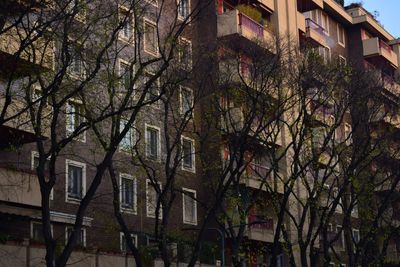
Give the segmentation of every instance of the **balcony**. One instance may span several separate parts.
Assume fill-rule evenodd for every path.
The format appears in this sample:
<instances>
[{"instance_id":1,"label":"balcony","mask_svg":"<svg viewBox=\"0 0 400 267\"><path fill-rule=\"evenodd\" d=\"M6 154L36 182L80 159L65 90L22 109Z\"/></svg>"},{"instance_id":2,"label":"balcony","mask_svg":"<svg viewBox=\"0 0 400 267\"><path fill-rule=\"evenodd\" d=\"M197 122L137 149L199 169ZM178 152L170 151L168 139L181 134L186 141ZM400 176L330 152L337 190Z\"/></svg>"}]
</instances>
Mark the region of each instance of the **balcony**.
<instances>
[{"instance_id":1,"label":"balcony","mask_svg":"<svg viewBox=\"0 0 400 267\"><path fill-rule=\"evenodd\" d=\"M230 45L238 46L246 50L251 46L256 46L261 47L268 50L273 53L275 52L274 36L273 32L265 26L260 24L251 18L242 13L237 10L231 10L218 16L218 37L226 39Z\"/></svg>"},{"instance_id":2,"label":"balcony","mask_svg":"<svg viewBox=\"0 0 400 267\"><path fill-rule=\"evenodd\" d=\"M373 38L363 40L363 53L364 57L370 59L374 60L378 60L378 62L383 61L390 64L393 68L397 69L399 67L398 58L398 57L391 47L383 41L381 40L377 37Z\"/></svg>"},{"instance_id":3,"label":"balcony","mask_svg":"<svg viewBox=\"0 0 400 267\"><path fill-rule=\"evenodd\" d=\"M384 88L393 94L397 96L400 96L400 84L396 82L394 78L386 74L382 73L382 77L383 83Z\"/></svg>"},{"instance_id":4,"label":"balcony","mask_svg":"<svg viewBox=\"0 0 400 267\"><path fill-rule=\"evenodd\" d=\"M266 242L272 243L274 240L274 231L275 229L274 220L270 218L267 218L267 219L263 216L253 215L249 215L248 220L249 227L248 228L246 234L247 237L251 240Z\"/></svg>"},{"instance_id":5,"label":"balcony","mask_svg":"<svg viewBox=\"0 0 400 267\"><path fill-rule=\"evenodd\" d=\"M325 29L321 26L308 17L306 20L306 38L310 39L311 41L317 45L320 45L326 47L327 45L326 36L327 38L327 33Z\"/></svg>"},{"instance_id":6,"label":"balcony","mask_svg":"<svg viewBox=\"0 0 400 267\"><path fill-rule=\"evenodd\" d=\"M265 166L262 166L258 164L250 163L247 167L246 172L241 179L242 183L246 185L247 187L252 188L257 190L259 189L264 191L275 192L280 194L284 194L284 185L282 181L278 178L274 179L273 171L269 168Z\"/></svg>"},{"instance_id":7,"label":"balcony","mask_svg":"<svg viewBox=\"0 0 400 267\"><path fill-rule=\"evenodd\" d=\"M306 12L315 9L323 9L324 0L297 0L297 3L298 11L303 12L301 13Z\"/></svg>"},{"instance_id":8,"label":"balcony","mask_svg":"<svg viewBox=\"0 0 400 267\"><path fill-rule=\"evenodd\" d=\"M0 61L2 65L1 72L8 77L11 73L14 76L23 76L32 73L45 71L53 69L54 57L54 43L46 38L42 36L36 38L34 37L27 37L28 32L23 29L16 27L12 27L7 31L0 35ZM28 43L24 48L20 45L24 43Z\"/></svg>"},{"instance_id":9,"label":"balcony","mask_svg":"<svg viewBox=\"0 0 400 267\"><path fill-rule=\"evenodd\" d=\"M12 168L0 167L0 200L3 201L10 202L18 204L22 204L39 207L41 206L41 198L40 187L36 176L33 172L25 171L18 171Z\"/></svg>"},{"instance_id":10,"label":"balcony","mask_svg":"<svg viewBox=\"0 0 400 267\"><path fill-rule=\"evenodd\" d=\"M16 146L27 143L34 142L36 139L35 133L32 126L31 119L27 106L22 99L20 100L13 99L9 105L6 110L5 117L6 122L3 123L0 127L0 147L6 147L10 145L14 145ZM51 107L49 106L43 109L42 118L43 118L42 125L43 129L42 136L43 138L49 135L50 128L48 126L51 117L52 111ZM0 95L0 107L4 107L5 99L3 95Z\"/></svg>"}]
</instances>

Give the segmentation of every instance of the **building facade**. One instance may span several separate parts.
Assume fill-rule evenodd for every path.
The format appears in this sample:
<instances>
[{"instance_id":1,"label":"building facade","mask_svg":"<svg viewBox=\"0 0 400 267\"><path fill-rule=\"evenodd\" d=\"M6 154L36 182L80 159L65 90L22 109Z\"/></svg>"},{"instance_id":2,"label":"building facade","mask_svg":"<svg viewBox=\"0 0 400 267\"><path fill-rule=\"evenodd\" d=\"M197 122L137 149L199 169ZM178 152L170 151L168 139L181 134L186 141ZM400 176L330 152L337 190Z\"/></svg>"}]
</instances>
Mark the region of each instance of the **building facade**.
<instances>
[{"instance_id":1,"label":"building facade","mask_svg":"<svg viewBox=\"0 0 400 267\"><path fill-rule=\"evenodd\" d=\"M193 0L165 1L137 1L33 1L5 1L2 11L3 31L0 35L2 68L0 135L0 231L10 252L3 264L17 264L12 259L12 246L44 250L42 224L44 183L40 186L37 177L37 166L42 167L43 181L50 182L48 214L53 238L59 247L66 246L76 223L78 210L99 175L103 177L84 213L77 237L74 258L79 253L89 253L97 265L110 257L124 265L132 260L121 225L115 214L117 210L125 222L134 243L144 256L146 266L152 266L167 256L159 252L161 231L168 232L167 251L172 262L189 263L194 239L204 223L208 229L224 231L226 265L252 266L346 266L363 261L353 257L356 246L368 230L368 209L373 206L377 232L370 243L385 251L384 262L398 262L398 235L385 229L397 222L399 212L396 198L397 186L397 153L400 41L386 31L368 11L356 4L346 7L333 0L252 0L246 1L218 0L207 3ZM281 70L277 61L287 60L282 47L304 59L307 53L317 54L321 64L334 64L374 77L374 91L348 91L349 108L339 114L330 101L321 101L322 77L312 77L307 86L305 115L282 101L282 91L293 91L278 74L265 74L266 69ZM297 158L292 143L297 143L289 127L296 117L311 117L303 140L318 153L317 163L297 176L293 167L306 162ZM348 157L343 151L339 153L325 142L329 137L346 146L354 161L366 159L364 147L378 146L380 151L364 167L332 166L332 159ZM198 261L215 266L220 263L220 237L204 230L205 248ZM326 220L307 211L307 200L314 198L303 179L318 180L319 175L324 177L318 190L318 205L333 210ZM375 173L374 177L387 177L370 191L361 189L360 197L354 200L354 186L342 187L352 174L363 179L367 173ZM216 198L217 186L226 182L232 183L232 198ZM304 245L301 233L310 235L311 245ZM312 238L316 221L323 221L317 235ZM345 177L333 177L331 170L337 168ZM15 254L15 258L30 254L26 250ZM380 235L388 235L387 242L376 239ZM278 79L272 85L267 85L269 78ZM379 213L381 203L385 203L385 212ZM332 128L335 134L320 133ZM31 121L40 117L41 126ZM44 263L43 250L37 256ZM112 161L107 160L113 148ZM106 114L101 122L99 114ZM353 84L357 90L363 86ZM168 222L161 217L168 215Z\"/></svg>"}]
</instances>

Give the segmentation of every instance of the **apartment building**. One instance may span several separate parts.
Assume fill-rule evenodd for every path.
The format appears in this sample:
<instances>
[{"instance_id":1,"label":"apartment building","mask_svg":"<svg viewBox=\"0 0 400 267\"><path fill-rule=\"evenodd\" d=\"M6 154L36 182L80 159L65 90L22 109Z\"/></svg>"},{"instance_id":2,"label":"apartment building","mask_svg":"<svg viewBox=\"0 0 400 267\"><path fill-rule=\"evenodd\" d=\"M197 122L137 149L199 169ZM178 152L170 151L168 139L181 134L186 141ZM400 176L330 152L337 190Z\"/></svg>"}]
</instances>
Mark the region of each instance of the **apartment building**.
<instances>
[{"instance_id":1,"label":"apartment building","mask_svg":"<svg viewBox=\"0 0 400 267\"><path fill-rule=\"evenodd\" d=\"M198 93L212 94L211 90L200 86L203 74L212 71L214 75L206 85L219 84L219 111L229 110L228 115L215 117L222 121L219 128L211 129L218 132L217 145L208 147L209 162L217 162L217 170L232 159L233 151L239 147L244 152L238 190L247 198L253 198L254 205L246 212L243 236L244 248L240 259L245 266L269 266L273 250L276 266L290 266L290 259L285 253L285 241L290 240L295 248L299 241L289 217L278 215L272 204L285 197L285 183L291 172L290 156L281 157L272 164L270 158L291 141L286 128L274 133L275 120L263 124L264 117L285 116L272 108L279 100L278 93L256 94L260 107L249 109L254 102L237 100L246 98L246 91L236 92L241 87L261 90L256 70L269 65L270 61L260 64L261 59L277 57L279 50L279 41L289 40L288 45L298 51L313 51L319 54L325 63L334 62L362 71L373 73L378 79L376 98L383 105L368 127L376 139L391 132L389 144L384 144L382 156L371 164L371 171L379 169L394 173L398 163L396 134L398 130L397 99L400 87L396 82L400 58L400 42L384 29L368 11L357 5L344 7L334 0L251 0L247 1L217 0L200 11L199 20L188 24L179 38L179 50L171 68L174 77L182 78L174 99L175 111L181 114L190 113ZM146 98L155 102L145 107L121 141L115 157L115 167L120 189L120 208L136 245L141 249L158 250L152 234L156 223L157 191L143 169L138 168L132 154L137 142L142 157L152 169L160 190L168 182L164 167L169 150L166 130L172 133L177 129L166 127L164 113L163 103L157 100L164 77L158 79ZM36 141L38 137L31 125L28 111L0 125L0 169L1 181L0 232L11 246L22 245L41 250L37 256L43 262L42 203L41 194L35 171L39 161ZM159 56L161 50L158 38L168 33L168 19L185 20L198 3L193 0L181 0L163 13L160 20L157 15L162 7L158 1L142 0L145 10L138 15L122 2L99 7L113 10L113 15L126 19L117 36L115 54L109 56L111 70L119 79L118 94L124 96L132 86L132 73L136 71L131 59L138 53L146 59ZM58 158L55 166L58 179L50 195L50 209L51 231L57 242L64 245L73 230L77 209L89 188L103 153L93 132L87 131L78 134ZM47 35L42 35L20 53L21 32L17 30L24 24L15 20L21 14L33 16L46 10L40 1L6 1L2 7L4 20L12 24L9 30L5 21L1 35L2 91L14 84L21 87L30 78L54 72L63 66L63 59L56 51L63 48L56 42L46 41ZM180 140L183 154L177 173L177 183L182 192L171 208L170 228L186 238L197 231L196 227L201 224L206 212L199 203L211 199L206 168L195 155L200 145L194 134L195 123L202 124L207 107L196 106L194 114ZM105 178L84 216L77 243L77 251L90 253L89 260L97 257L91 252L95 249L124 266L127 247L126 240L114 216L112 182ZM338 205L326 231L311 249L315 255L321 254L323 243L333 242L338 251L331 253L330 266L345 266L349 262L343 230L344 213ZM69 63L65 88L73 87L90 74L82 54L90 54L91 48L76 43L70 49L73 58ZM72 98L65 103L65 115L57 126L61 129L58 133L64 137L75 132L85 119L82 100ZM78 30L85 28L85 21L97 7L91 8L74 1L72 6L65 6L59 3L53 10L60 10L64 16L75 12L70 23ZM332 109L329 103L322 104L311 95L310 107L317 125L312 131L314 140L321 125L332 125ZM337 137L350 147L357 136L351 136L354 116L348 113L337 128ZM184 242L172 239L169 246L175 261L188 262L190 252ZM351 235L356 244L360 238L360 218L354 206L351 219L354 226ZM388 258L398 262L398 236L393 235L388 245ZM136 82L138 87L143 86L154 77L157 67L144 69L142 80ZM398 202L392 201L389 214L385 214L391 221L399 217ZM24 106L21 101L13 101L5 117L10 117ZM234 249L234 237L227 237L225 255L228 260ZM390 186L384 185L374 195L377 199L384 198ZM250 115L255 115L244 137L240 135ZM301 208L292 198L287 209L301 212ZM210 265L221 259L216 252L206 259ZM286 228L289 236L285 237L275 234L280 227ZM43 131L40 138L54 140L50 131ZM29 85L38 90L32 93L33 100L41 95L41 87ZM328 192L335 192L335 184L323 184ZM121 128L128 123L129 118L122 118L118 123ZM316 266L324 266L324 257L319 255ZM149 261L159 260L161 254L153 253ZM316 176L325 171L323 167L314 170ZM260 129L269 133L260 140ZM0 102L4 107L6 98L2 92ZM300 254L293 260L301 266ZM210 234L207 238L218 243L214 235ZM138 23L144 32L137 35ZM26 96L21 92L20 100L25 102ZM215 56L210 60L204 50ZM334 157L325 147L328 157ZM195 75L189 75L193 66Z\"/></svg>"},{"instance_id":2,"label":"apartment building","mask_svg":"<svg viewBox=\"0 0 400 267\"><path fill-rule=\"evenodd\" d=\"M7 89L17 93L4 117L6 122L1 124L1 195L0 228L1 234L11 247L8 261L2 263L17 264L21 254L16 254L13 261L13 246L22 245L32 252L28 258L31 264L44 262L44 240L41 217L42 198L35 170L39 163L39 151L34 141L37 135L30 123L29 112L15 119L8 119L25 106L26 98L39 102L44 93L45 82L37 78L52 81L63 66L67 68L63 75L61 88L66 91L74 89L91 75L90 56L96 55L96 44L86 40L92 37L84 31L85 27L97 28L94 24L123 22L114 42L114 48L108 50L107 61L103 58L103 74L107 73L117 81L113 99L117 104L132 86L132 78L139 65L131 63L140 55L143 62L159 57L161 50L158 46L169 32L162 30L169 25L165 18L175 17L178 24L186 20L197 1L181 1L175 9L162 9L161 1L139 1L133 9L130 1L112 1L108 3L91 1L5 1L1 6L4 22L1 40L2 80L1 107L5 106ZM170 121L171 128L165 128L164 106L161 100L156 101L164 84L163 77L156 80L146 94L145 101L154 102L144 108L119 144L114 161L118 185L120 189L119 200L120 210L135 244L153 255L152 261L161 256L157 252L153 234L156 218L162 218L162 212L156 212L158 199L155 183L160 191L166 182L162 164L166 164L167 146L166 136L176 130L177 121ZM94 133L86 131L77 135L57 159L54 172L58 180L50 195L50 210L51 232L59 247L66 245L76 219L76 212L88 191L102 153ZM94 263L96 250L102 251L104 263L110 258L110 264L129 264L134 261L131 256L126 257L127 247L125 237L114 216L112 181L106 176L83 219L81 231L77 234L76 250L88 259L84 265ZM176 202L180 205L171 207L171 219L170 229L176 229L177 234L184 228L195 228L202 220L202 210L195 200L205 197L195 157L198 142L188 129L176 142L182 147L182 156L177 163L176 185L181 193L176 193ZM194 64L192 52L196 45L196 24L189 24L179 36L177 56L174 60L174 75L183 77L178 85L179 89L172 97L174 117L189 116L187 128L192 129L197 115L191 116L195 93L194 83L186 77ZM76 95L65 102L56 130L62 139L72 135L87 118L83 99ZM159 67L149 64L135 87L136 95L132 95L133 101L138 101L141 87L154 77ZM170 240L170 252L174 261L188 261L185 243ZM156 179L152 184L144 169L135 168L133 153L137 142L140 152ZM25 37L37 30L42 35L25 49L19 45ZM52 34L58 31L69 35L66 43ZM51 140L49 125L44 125L43 140ZM129 117L123 117L115 123L122 129L128 123ZM34 23L39 19L50 24L40 26L36 29ZM100 91L91 96L99 105L103 101L95 95L102 95ZM50 156L45 165L45 175L51 175L48 166L51 160ZM31 95L25 95L27 86L35 88ZM105 84L99 79L94 83L99 87ZM94 17L98 14L111 17L106 19ZM45 106L50 116L53 114L50 106ZM163 18L158 20L157 14L162 10ZM141 10L139 15L132 10ZM177 137L172 134L169 141ZM216 262L211 257L208 262ZM44 38L55 38L50 41ZM70 46L66 50L63 45ZM104 127L104 135L108 134Z\"/></svg>"}]
</instances>

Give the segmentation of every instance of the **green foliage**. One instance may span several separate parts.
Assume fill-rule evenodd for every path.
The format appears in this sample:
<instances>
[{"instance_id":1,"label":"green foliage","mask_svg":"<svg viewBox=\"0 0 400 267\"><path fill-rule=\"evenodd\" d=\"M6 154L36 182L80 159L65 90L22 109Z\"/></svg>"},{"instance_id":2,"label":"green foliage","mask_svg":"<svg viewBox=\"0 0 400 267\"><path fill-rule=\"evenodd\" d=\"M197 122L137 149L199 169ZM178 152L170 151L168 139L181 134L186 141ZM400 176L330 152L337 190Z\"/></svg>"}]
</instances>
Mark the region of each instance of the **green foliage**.
<instances>
[{"instance_id":1,"label":"green foliage","mask_svg":"<svg viewBox=\"0 0 400 267\"><path fill-rule=\"evenodd\" d=\"M262 22L262 15L260 11L248 5L240 4L242 5L238 5L237 8L239 11L252 19L260 23Z\"/></svg>"}]
</instances>

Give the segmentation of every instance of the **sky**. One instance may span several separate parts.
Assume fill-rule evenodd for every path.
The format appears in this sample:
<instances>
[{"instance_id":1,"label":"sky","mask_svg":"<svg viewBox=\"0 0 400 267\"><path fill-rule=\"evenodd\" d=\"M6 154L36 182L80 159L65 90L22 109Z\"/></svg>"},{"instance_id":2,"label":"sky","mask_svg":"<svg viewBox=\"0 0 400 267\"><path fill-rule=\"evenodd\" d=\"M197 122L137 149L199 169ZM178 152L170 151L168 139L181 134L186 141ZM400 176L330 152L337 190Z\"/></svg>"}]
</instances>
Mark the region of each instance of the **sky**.
<instances>
[{"instance_id":1,"label":"sky","mask_svg":"<svg viewBox=\"0 0 400 267\"><path fill-rule=\"evenodd\" d=\"M345 0L345 4L347 5L354 2L362 2L365 9L369 10L373 15L375 10L380 14L377 18L380 22L385 28L387 30L395 37L400 37L400 0Z\"/></svg>"}]
</instances>

